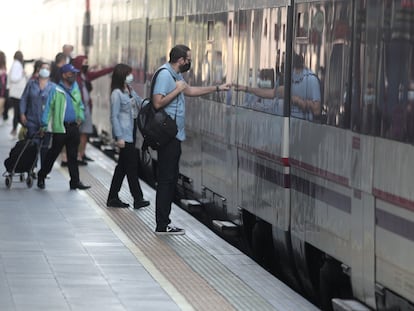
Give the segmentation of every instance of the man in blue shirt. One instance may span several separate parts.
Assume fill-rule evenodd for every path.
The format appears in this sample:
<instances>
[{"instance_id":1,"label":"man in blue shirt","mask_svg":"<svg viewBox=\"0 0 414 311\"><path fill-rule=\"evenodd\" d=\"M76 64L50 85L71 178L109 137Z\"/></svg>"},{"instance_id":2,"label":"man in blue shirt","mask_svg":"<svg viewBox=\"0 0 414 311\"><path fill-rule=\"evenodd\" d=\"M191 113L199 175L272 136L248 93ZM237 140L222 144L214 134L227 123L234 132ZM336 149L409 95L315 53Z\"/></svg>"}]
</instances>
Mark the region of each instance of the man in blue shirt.
<instances>
[{"instance_id":1,"label":"man in blue shirt","mask_svg":"<svg viewBox=\"0 0 414 311\"><path fill-rule=\"evenodd\" d=\"M155 233L159 235L168 234L180 235L185 234L184 229L178 228L170 225L171 221L169 217L171 210L171 206L175 193L176 184L178 180L179 168L179 161L181 153L181 142L185 140L185 96L201 96L210 93L229 90L230 85L226 84L214 86L200 87L194 87L187 85L183 78L182 74L190 69L191 65L191 51L186 45L177 45L171 49L169 62L160 67L167 69L160 71L154 83L154 89L152 97L152 101L156 109L164 108L167 113L176 121L178 132L175 138L165 145L157 150L158 154L158 168L156 200L156 226Z\"/></svg>"}]
</instances>

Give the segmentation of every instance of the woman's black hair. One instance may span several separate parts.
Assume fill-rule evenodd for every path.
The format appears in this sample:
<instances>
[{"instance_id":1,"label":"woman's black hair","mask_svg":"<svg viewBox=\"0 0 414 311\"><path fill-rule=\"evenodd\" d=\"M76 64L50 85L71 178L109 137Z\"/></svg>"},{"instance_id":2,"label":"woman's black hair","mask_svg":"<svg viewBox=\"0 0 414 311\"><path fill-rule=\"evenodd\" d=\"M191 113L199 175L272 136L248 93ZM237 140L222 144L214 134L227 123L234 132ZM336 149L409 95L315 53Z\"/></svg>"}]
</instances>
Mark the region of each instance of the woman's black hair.
<instances>
[{"instance_id":1,"label":"woman's black hair","mask_svg":"<svg viewBox=\"0 0 414 311\"><path fill-rule=\"evenodd\" d=\"M122 90L124 89L125 81L126 77L132 72L132 68L129 65L121 63L116 65L113 71L111 83L111 94L113 90L118 89Z\"/></svg>"}]
</instances>

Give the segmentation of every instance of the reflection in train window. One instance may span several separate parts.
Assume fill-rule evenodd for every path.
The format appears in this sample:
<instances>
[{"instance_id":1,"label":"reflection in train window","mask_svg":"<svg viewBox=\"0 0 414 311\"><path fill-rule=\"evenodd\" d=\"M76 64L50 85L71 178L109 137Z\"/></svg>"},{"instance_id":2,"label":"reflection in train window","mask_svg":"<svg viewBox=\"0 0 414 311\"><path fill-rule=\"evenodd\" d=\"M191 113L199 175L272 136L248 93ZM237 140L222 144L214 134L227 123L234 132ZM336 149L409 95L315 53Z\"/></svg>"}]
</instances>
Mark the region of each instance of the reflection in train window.
<instances>
[{"instance_id":1,"label":"reflection in train window","mask_svg":"<svg viewBox=\"0 0 414 311\"><path fill-rule=\"evenodd\" d=\"M239 71L238 80L236 90L238 106L273 114L283 115L283 97L277 96L276 90L283 82L284 63L286 42L284 33L285 25L282 21L286 19L287 12L285 7L281 8L277 8L249 11L241 11L239 17Z\"/></svg>"}]
</instances>

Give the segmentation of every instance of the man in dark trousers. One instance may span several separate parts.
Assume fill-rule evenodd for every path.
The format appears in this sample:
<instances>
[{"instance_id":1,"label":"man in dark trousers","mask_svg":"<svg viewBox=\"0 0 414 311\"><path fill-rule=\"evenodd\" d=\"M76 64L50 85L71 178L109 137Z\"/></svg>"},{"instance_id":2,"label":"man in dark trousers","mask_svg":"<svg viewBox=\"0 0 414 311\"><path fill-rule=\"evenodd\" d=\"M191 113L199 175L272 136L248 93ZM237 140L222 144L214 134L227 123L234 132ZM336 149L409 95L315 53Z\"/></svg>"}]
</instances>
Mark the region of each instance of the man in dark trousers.
<instances>
[{"instance_id":1,"label":"man in dark trousers","mask_svg":"<svg viewBox=\"0 0 414 311\"><path fill-rule=\"evenodd\" d=\"M182 74L190 69L191 65L191 51L186 45L177 45L170 50L170 61L159 68L167 69L160 71L154 83L154 89L152 100L156 109L164 108L167 113L176 121L178 132L175 138L158 150L158 169L156 199L156 226L155 233L158 235L181 235L186 233L183 229L172 226L169 216L171 211L171 205L175 195L175 188L178 180L179 168L179 161L181 153L181 142L185 140L185 100L184 96L199 96L215 92L226 91L230 88L229 84L201 87L194 87L187 85L183 78Z\"/></svg>"},{"instance_id":2,"label":"man in dark trousers","mask_svg":"<svg viewBox=\"0 0 414 311\"><path fill-rule=\"evenodd\" d=\"M79 180L79 172L77 158L78 148L80 140L79 126L84 119L84 109L79 88L76 82L76 75L79 71L70 64L67 64L61 67L61 82L53 88L49 94L42 117L42 126L43 130L51 131L53 135L51 148L47 152L46 157L38 174L38 181L37 186L41 189L45 189L45 178L50 172L56 159L64 146L66 147L68 162L68 166L70 177L70 190L80 189L82 190L90 188L90 186L86 186Z\"/></svg>"}]
</instances>

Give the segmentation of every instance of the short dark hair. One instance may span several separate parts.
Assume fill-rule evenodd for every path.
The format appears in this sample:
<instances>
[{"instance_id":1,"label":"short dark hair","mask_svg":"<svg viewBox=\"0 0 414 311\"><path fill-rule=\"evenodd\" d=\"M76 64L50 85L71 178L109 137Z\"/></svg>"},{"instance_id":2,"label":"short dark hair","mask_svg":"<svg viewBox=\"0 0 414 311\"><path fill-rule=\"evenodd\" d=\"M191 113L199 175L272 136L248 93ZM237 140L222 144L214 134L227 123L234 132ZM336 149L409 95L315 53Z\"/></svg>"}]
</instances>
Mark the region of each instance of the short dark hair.
<instances>
[{"instance_id":1,"label":"short dark hair","mask_svg":"<svg viewBox=\"0 0 414 311\"><path fill-rule=\"evenodd\" d=\"M129 65L121 63L115 66L113 71L111 83L111 94L113 90L118 89L123 90L125 82L126 77L132 72L132 68Z\"/></svg>"},{"instance_id":2,"label":"short dark hair","mask_svg":"<svg viewBox=\"0 0 414 311\"><path fill-rule=\"evenodd\" d=\"M66 56L61 52L60 52L56 54L55 59L55 63L59 63L63 61L64 60L66 60Z\"/></svg>"},{"instance_id":3,"label":"short dark hair","mask_svg":"<svg viewBox=\"0 0 414 311\"><path fill-rule=\"evenodd\" d=\"M184 45L175 45L171 50L169 56L170 59L169 60L170 63L175 63L177 62L179 58L183 57L186 58L187 56L187 52L190 51L190 48Z\"/></svg>"},{"instance_id":4,"label":"short dark hair","mask_svg":"<svg viewBox=\"0 0 414 311\"><path fill-rule=\"evenodd\" d=\"M293 68L300 69L302 69L304 65L304 59L302 55L295 53L294 52L293 59Z\"/></svg>"}]
</instances>

